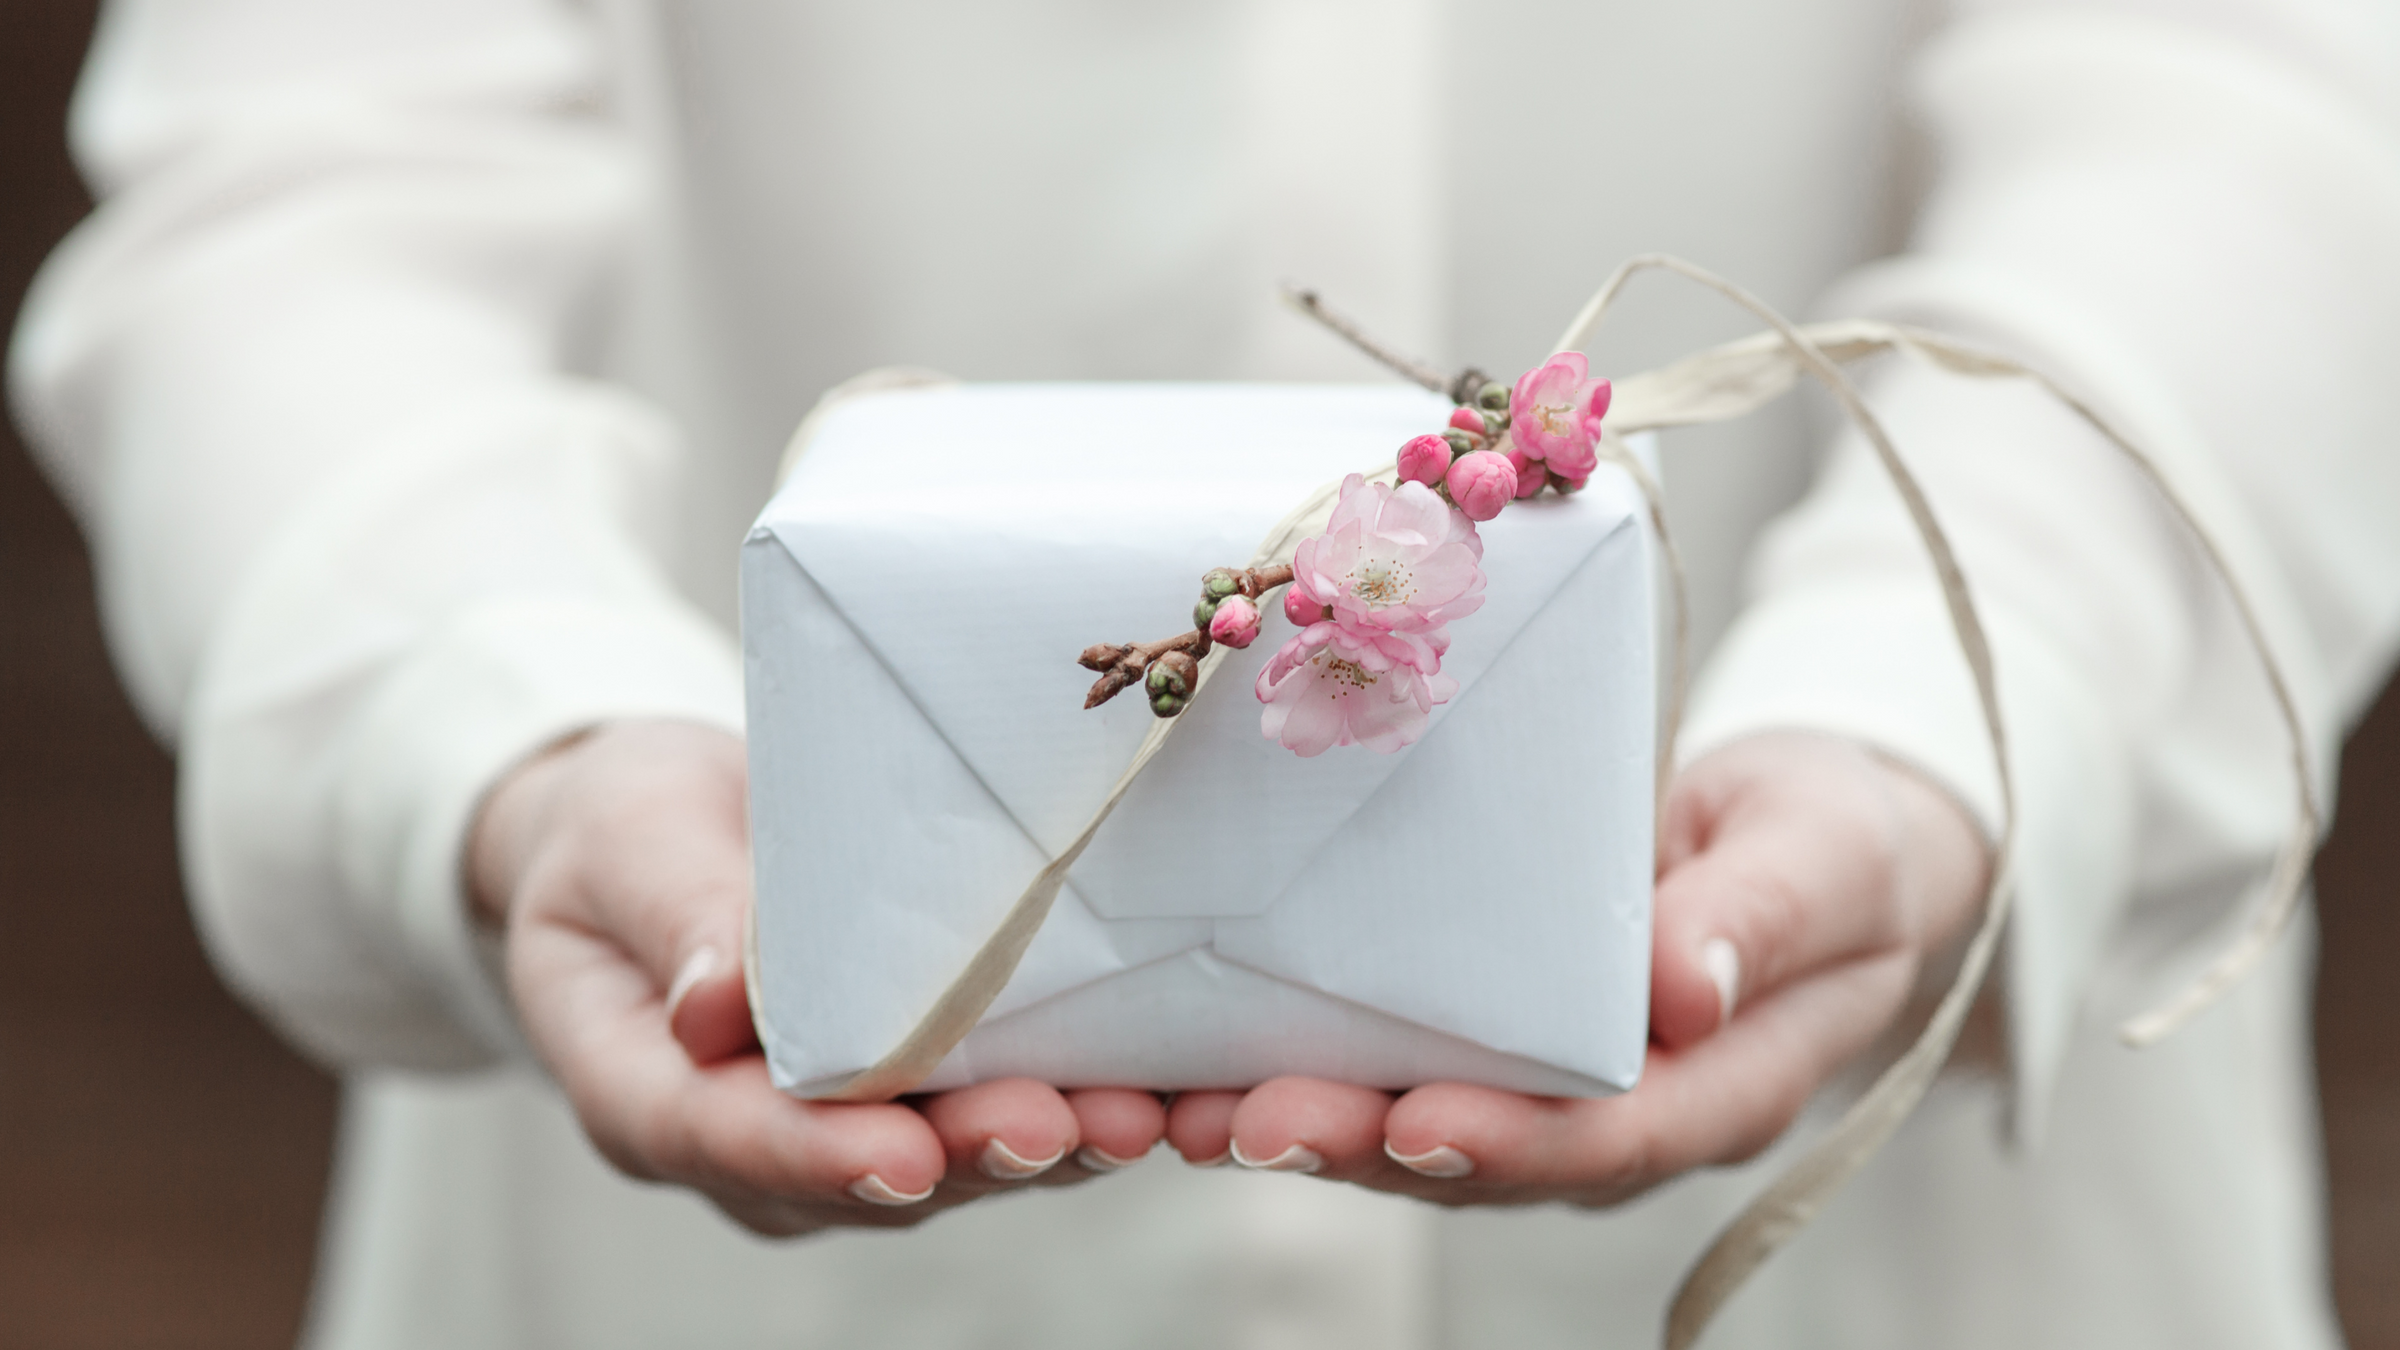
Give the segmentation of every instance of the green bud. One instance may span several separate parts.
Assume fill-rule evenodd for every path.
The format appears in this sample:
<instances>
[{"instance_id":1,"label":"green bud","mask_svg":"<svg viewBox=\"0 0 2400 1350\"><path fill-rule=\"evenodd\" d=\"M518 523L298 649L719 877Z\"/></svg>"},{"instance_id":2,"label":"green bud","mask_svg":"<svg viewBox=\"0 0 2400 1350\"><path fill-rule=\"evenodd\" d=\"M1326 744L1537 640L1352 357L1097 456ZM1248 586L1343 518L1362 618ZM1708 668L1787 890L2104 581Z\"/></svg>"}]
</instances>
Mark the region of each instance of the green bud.
<instances>
[{"instance_id":1,"label":"green bud","mask_svg":"<svg viewBox=\"0 0 2400 1350\"><path fill-rule=\"evenodd\" d=\"M1218 568L1207 572L1203 578L1203 596L1209 600L1221 600L1242 591L1241 578L1230 569Z\"/></svg>"},{"instance_id":2,"label":"green bud","mask_svg":"<svg viewBox=\"0 0 2400 1350\"><path fill-rule=\"evenodd\" d=\"M1179 700L1188 699L1197 683L1198 663L1187 651L1170 651L1153 662L1146 674L1146 688L1154 700L1166 695Z\"/></svg>"},{"instance_id":3,"label":"green bud","mask_svg":"<svg viewBox=\"0 0 2400 1350\"><path fill-rule=\"evenodd\" d=\"M1442 433L1444 439L1449 445L1455 455L1464 455L1478 448L1478 441L1467 432L1457 428L1451 428Z\"/></svg>"},{"instance_id":4,"label":"green bud","mask_svg":"<svg viewBox=\"0 0 2400 1350\"><path fill-rule=\"evenodd\" d=\"M1204 596L1195 606L1193 613L1194 626L1204 631L1208 629L1221 600Z\"/></svg>"},{"instance_id":5,"label":"green bud","mask_svg":"<svg viewBox=\"0 0 2400 1350\"><path fill-rule=\"evenodd\" d=\"M1172 694L1154 694L1149 702L1154 715L1160 718L1168 718L1178 715L1187 705L1187 700Z\"/></svg>"},{"instance_id":6,"label":"green bud","mask_svg":"<svg viewBox=\"0 0 2400 1350\"><path fill-rule=\"evenodd\" d=\"M1490 382L1483 385L1477 396L1477 403L1483 410L1491 412L1503 412L1509 407L1510 392L1507 387L1497 382Z\"/></svg>"}]
</instances>

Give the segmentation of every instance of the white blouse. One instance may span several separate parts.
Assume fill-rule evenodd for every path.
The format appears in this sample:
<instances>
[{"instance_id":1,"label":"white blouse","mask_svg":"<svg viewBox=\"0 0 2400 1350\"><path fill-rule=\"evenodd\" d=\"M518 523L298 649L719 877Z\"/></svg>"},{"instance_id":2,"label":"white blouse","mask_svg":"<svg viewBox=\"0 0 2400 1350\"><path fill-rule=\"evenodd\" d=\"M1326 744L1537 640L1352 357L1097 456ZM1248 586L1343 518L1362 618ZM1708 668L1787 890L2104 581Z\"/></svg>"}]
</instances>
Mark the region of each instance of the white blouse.
<instances>
[{"instance_id":1,"label":"white blouse","mask_svg":"<svg viewBox=\"0 0 2400 1350\"><path fill-rule=\"evenodd\" d=\"M635 1188L604 1169L529 1069L458 894L460 839L480 792L528 750L591 720L639 713L741 724L730 622L735 549L792 423L825 386L879 363L927 365L967 378L1375 378L1372 370L1271 303L1276 279L1303 278L1419 353L1500 370L1527 365L1615 261L1654 248L1698 258L1792 310L1905 318L2015 349L2085 392L2165 458L2259 598L2326 766L2400 632L2400 15L2367 0L1972 0L1938 15L1896 0L1686 3L1388 0L710 5L473 0L129 0L109 8L74 114L75 147L104 202L42 274L10 351L15 403L94 543L112 648L145 716L180 747L186 871L205 937L224 976L299 1045L355 1072L314 1337L324 1347L713 1344L970 1346L1647 1344L1679 1266L1777 1160L1685 1182L1617 1214L1437 1211L1311 1182L1150 1166L1097 1185L977 1206L913 1233L754 1243L687 1196ZM2111 1023L2187 974L2259 874L2290 808L2269 705L2218 591L2144 487L2038 396L1893 365L1872 390L1954 534L1994 635L2022 805L2021 894L2003 969L2010 1130L1974 1081L1948 1083L1822 1222L1733 1305L1714 1344L2330 1346L2299 943L2162 1049L2118 1048ZM1872 465L1845 439L1739 580L1750 543L1810 482L1810 427L1799 407L1668 440L1667 471L1711 659L1687 750L1774 725L1843 731L1925 768L1990 821L1997 810L1980 728L1918 549ZM1648 283L1594 348L1599 370L1633 371L1750 327L1714 300Z\"/></svg>"}]
</instances>

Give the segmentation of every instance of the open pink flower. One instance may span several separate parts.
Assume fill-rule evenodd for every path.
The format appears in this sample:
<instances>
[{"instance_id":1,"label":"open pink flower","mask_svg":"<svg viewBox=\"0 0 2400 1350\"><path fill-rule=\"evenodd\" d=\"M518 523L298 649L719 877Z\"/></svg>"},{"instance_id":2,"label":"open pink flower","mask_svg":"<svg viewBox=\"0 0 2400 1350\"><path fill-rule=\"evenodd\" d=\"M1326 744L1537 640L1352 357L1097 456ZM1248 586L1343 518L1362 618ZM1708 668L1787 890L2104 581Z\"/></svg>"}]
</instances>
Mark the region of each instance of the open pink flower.
<instances>
[{"instance_id":1,"label":"open pink flower","mask_svg":"<svg viewBox=\"0 0 2400 1350\"><path fill-rule=\"evenodd\" d=\"M1367 483L1356 473L1348 477L1324 533L1299 544L1294 556L1294 592L1332 609L1335 623L1365 633L1426 634L1481 607L1485 580L1479 565L1483 546L1472 522L1423 484L1405 481L1396 488Z\"/></svg>"},{"instance_id":2,"label":"open pink flower","mask_svg":"<svg viewBox=\"0 0 2400 1350\"><path fill-rule=\"evenodd\" d=\"M1356 744L1390 754L1418 740L1427 728L1431 709L1457 694L1457 680L1438 673L1439 648L1447 646L1446 635L1435 649L1431 669L1392 658L1391 635L1363 634L1331 622L1313 625L1283 644L1257 679L1256 694L1264 706L1262 733L1303 757L1312 757L1336 746Z\"/></svg>"},{"instance_id":3,"label":"open pink flower","mask_svg":"<svg viewBox=\"0 0 2400 1350\"><path fill-rule=\"evenodd\" d=\"M1579 352L1563 352L1521 377L1511 395L1511 439L1530 458L1545 461L1564 478L1572 479L1587 476L1598 461L1594 447L1613 394L1607 379L1589 379L1586 358Z\"/></svg>"}]
</instances>

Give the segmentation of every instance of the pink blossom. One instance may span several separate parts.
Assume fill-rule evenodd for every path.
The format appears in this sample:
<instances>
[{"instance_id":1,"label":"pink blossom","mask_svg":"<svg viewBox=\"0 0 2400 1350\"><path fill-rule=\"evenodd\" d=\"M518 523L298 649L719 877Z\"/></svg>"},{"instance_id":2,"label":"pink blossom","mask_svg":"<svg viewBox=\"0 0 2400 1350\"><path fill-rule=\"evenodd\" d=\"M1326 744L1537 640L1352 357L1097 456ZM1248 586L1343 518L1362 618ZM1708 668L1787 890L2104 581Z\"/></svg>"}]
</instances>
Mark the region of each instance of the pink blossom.
<instances>
[{"instance_id":1,"label":"pink blossom","mask_svg":"<svg viewBox=\"0 0 2400 1350\"><path fill-rule=\"evenodd\" d=\"M1472 522L1422 483L1370 484L1354 473L1345 480L1324 534L1302 541L1295 551L1293 590L1332 610L1334 622L1361 632L1424 635L1481 607L1485 580L1479 565L1483 546Z\"/></svg>"},{"instance_id":2,"label":"pink blossom","mask_svg":"<svg viewBox=\"0 0 2400 1350\"><path fill-rule=\"evenodd\" d=\"M1246 648L1260 635L1261 613L1250 599L1238 594L1219 601L1209 625L1209 635L1212 641L1236 649Z\"/></svg>"},{"instance_id":3,"label":"pink blossom","mask_svg":"<svg viewBox=\"0 0 2400 1350\"><path fill-rule=\"evenodd\" d=\"M1530 498L1539 493L1546 484L1547 471L1542 461L1526 454L1522 447L1512 447L1505 456L1517 475L1515 495L1518 499Z\"/></svg>"},{"instance_id":4,"label":"pink blossom","mask_svg":"<svg viewBox=\"0 0 2400 1350\"><path fill-rule=\"evenodd\" d=\"M1517 474L1508 457L1486 449L1463 456L1450 468L1446 481L1452 500L1469 520L1479 522L1493 519L1518 492Z\"/></svg>"},{"instance_id":5,"label":"pink blossom","mask_svg":"<svg viewBox=\"0 0 2400 1350\"><path fill-rule=\"evenodd\" d=\"M1432 486L1441 482L1452 461L1454 451L1442 437L1428 434L1414 437L1401 447L1397 460L1397 475L1402 480Z\"/></svg>"},{"instance_id":6,"label":"pink blossom","mask_svg":"<svg viewBox=\"0 0 2400 1350\"><path fill-rule=\"evenodd\" d=\"M1283 644L1257 679L1256 692L1264 707L1262 733L1303 757L1312 757L1336 746L1358 744L1383 753L1395 752L1422 737L1432 708L1456 695L1458 682L1438 673L1438 649L1433 670L1390 658L1387 635L1362 634L1329 621L1313 625Z\"/></svg>"},{"instance_id":7,"label":"pink blossom","mask_svg":"<svg viewBox=\"0 0 2400 1350\"><path fill-rule=\"evenodd\" d=\"M1597 460L1592 448L1611 400L1613 388L1606 379L1589 379L1586 358L1579 352L1563 352L1521 377L1511 395L1511 438L1530 458L1550 461L1566 478L1588 475Z\"/></svg>"},{"instance_id":8,"label":"pink blossom","mask_svg":"<svg viewBox=\"0 0 2400 1350\"><path fill-rule=\"evenodd\" d=\"M1285 615L1295 626L1305 628L1328 619L1331 615L1330 607L1314 599L1296 585L1284 590L1282 603Z\"/></svg>"},{"instance_id":9,"label":"pink blossom","mask_svg":"<svg viewBox=\"0 0 2400 1350\"><path fill-rule=\"evenodd\" d=\"M1478 410L1460 406L1451 413L1448 425L1480 437L1487 434L1486 422Z\"/></svg>"}]
</instances>

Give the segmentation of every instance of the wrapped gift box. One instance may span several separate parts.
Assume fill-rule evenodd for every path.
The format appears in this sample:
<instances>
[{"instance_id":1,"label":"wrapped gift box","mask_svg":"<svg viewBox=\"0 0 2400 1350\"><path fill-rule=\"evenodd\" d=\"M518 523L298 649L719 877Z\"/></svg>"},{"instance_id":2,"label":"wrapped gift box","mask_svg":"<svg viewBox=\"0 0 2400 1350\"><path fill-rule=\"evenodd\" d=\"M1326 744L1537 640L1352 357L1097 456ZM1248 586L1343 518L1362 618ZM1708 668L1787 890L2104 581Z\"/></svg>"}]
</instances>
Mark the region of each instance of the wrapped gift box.
<instances>
[{"instance_id":1,"label":"wrapped gift box","mask_svg":"<svg viewBox=\"0 0 2400 1350\"><path fill-rule=\"evenodd\" d=\"M1292 628L1271 603L1263 637L1228 659L1081 860L1011 982L927 1088L1023 1074L1064 1086L1233 1087L1298 1073L1387 1088L1454 1079L1549 1095L1601 1095L1632 1086L1646 1047L1655 693L1653 564L1640 494L1623 473L1604 466L1581 494L1518 504L1483 527L1488 603L1456 624L1443 670L1462 685L1418 743L1394 755L1348 746L1303 759L1262 737L1253 680ZM1035 874L1102 802L1153 720L1138 690L1089 712L1075 655L1094 642L1148 641L1184 628L1203 571L1245 563L1273 523L1325 482L1387 462L1403 439L1444 425L1448 403L1409 387L963 385L865 395L829 409L747 540L741 564L757 902L753 952L760 1031L777 1084L805 1096L832 1091L905 1037Z\"/></svg>"}]
</instances>

